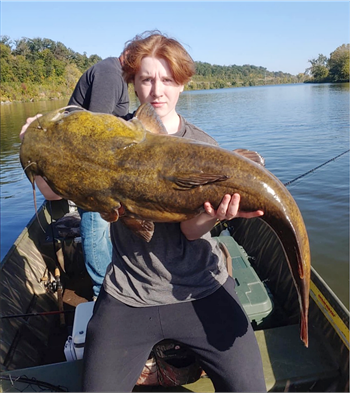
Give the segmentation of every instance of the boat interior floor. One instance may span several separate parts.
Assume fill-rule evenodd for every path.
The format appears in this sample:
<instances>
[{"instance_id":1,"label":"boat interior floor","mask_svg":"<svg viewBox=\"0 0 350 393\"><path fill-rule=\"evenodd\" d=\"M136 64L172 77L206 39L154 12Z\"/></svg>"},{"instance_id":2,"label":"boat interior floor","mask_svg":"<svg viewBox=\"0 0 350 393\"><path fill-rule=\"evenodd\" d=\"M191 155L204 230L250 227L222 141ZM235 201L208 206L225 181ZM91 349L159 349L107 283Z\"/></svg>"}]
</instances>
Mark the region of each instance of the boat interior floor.
<instances>
[{"instance_id":1,"label":"boat interior floor","mask_svg":"<svg viewBox=\"0 0 350 393\"><path fill-rule=\"evenodd\" d=\"M330 355L329 348L326 348L320 340L311 340L309 348L305 348L299 337L299 326L292 325L265 330L255 332L263 360L267 391L308 391L313 390L315 384L331 386L332 380L336 381L339 374L339 366L335 363ZM81 380L82 360L71 362L62 362L58 364L52 364L31 368L2 373L2 375L10 375L13 380L24 375L64 388L70 391L77 392L81 391ZM135 386L133 392L162 391L187 391L214 392L214 388L209 377L203 377L194 383L186 385L168 388L149 386ZM4 391L16 391L10 382L3 381ZM16 389L21 389L17 382Z\"/></svg>"},{"instance_id":2,"label":"boat interior floor","mask_svg":"<svg viewBox=\"0 0 350 393\"><path fill-rule=\"evenodd\" d=\"M279 312L280 308L275 302L273 313L274 317L269 320L275 323L264 323L255 329L255 333L263 361L267 391L324 391L323 386L332 386L339 376L339 366L332 357L332 351L322 339L318 340L314 339L310 341L309 348L305 348L299 336L299 328L297 324L289 325L283 324L283 313ZM62 279L64 287L63 299L65 314L64 325L56 315L56 322L53 326L47 353L41 366L4 372L1 375L9 376L13 379L24 375L58 386L62 386L64 390L76 392L81 391L81 382L82 360L67 362L63 350L67 337L71 332L74 320L74 310L79 303L91 301L92 296L90 279L88 275L84 273L75 276L66 281L63 274ZM211 381L208 377L204 376L192 384L168 388L157 386L135 386L134 392L151 391L186 391L215 392ZM18 381L12 386L12 382L2 381L4 391L37 391L27 380L28 389ZM310 324L310 337L317 337L317 327Z\"/></svg>"},{"instance_id":3,"label":"boat interior floor","mask_svg":"<svg viewBox=\"0 0 350 393\"><path fill-rule=\"evenodd\" d=\"M79 303L92 301L92 285L81 257L81 245L71 240L64 242L53 251L52 241L38 240L38 248L32 247L33 240L43 236L38 228L36 235L31 228L29 235L22 239L21 248L13 257L13 266L26 274L22 281L26 283L36 270L27 268L27 260L37 259L41 263L43 257L48 268L52 273L57 265L57 260L62 263L61 280L64 288L63 297L64 319L60 318L61 314L52 316L49 341L43 358L40 366L4 371L0 375L11 380L2 380L0 385L4 391L44 391L28 381L13 383L14 379L24 376L46 382L51 385L63 387L63 391L81 392L82 360L66 362L64 347L68 336L72 333L75 308ZM309 348L305 348L299 336L299 326L291 321L280 301L274 297L272 311L258 323L252 323L262 357L267 391L334 391L342 365L333 356L334 351L324 339L316 323L309 323ZM204 376L194 383L171 388L157 387L135 386L134 391L190 391L213 392L214 388L209 378ZM26 348L26 344L34 337L27 325L27 319L18 333L18 346ZM237 267L241 268L244 255L237 246L230 250L234 270L237 256ZM27 296L35 299L39 307L44 296L34 296L31 291ZM57 309L56 294L50 301L55 302L55 307L50 309ZM11 296L11 282L9 278L7 287ZM8 275L11 279L17 276L10 271ZM39 325L38 318L28 318ZM63 249L64 259L60 258L60 249ZM32 312L31 304L29 304L26 312ZM76 261L76 270L69 261ZM37 276L30 281L36 285ZM23 297L17 304L22 305ZM10 355L16 351L8 350ZM42 345L39 340L37 346Z\"/></svg>"}]
</instances>

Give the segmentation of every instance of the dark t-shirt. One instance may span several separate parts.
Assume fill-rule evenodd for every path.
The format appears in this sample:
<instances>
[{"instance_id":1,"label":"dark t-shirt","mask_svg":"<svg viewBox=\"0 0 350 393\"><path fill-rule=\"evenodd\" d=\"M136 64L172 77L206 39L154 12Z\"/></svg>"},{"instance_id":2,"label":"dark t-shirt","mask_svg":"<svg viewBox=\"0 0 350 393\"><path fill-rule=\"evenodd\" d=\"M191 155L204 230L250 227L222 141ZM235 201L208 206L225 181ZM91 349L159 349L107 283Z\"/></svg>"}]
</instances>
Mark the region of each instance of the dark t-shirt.
<instances>
[{"instance_id":1,"label":"dark t-shirt","mask_svg":"<svg viewBox=\"0 0 350 393\"><path fill-rule=\"evenodd\" d=\"M106 113L121 117L127 115L129 110L129 98L127 85L122 76L122 69L119 59L114 57L109 57L97 63L91 67L81 76L69 101L68 105L76 105L93 112Z\"/></svg>"},{"instance_id":2,"label":"dark t-shirt","mask_svg":"<svg viewBox=\"0 0 350 393\"><path fill-rule=\"evenodd\" d=\"M124 303L136 307L144 307L190 301L208 296L217 290L227 280L228 276L222 253L216 240L211 238L210 231L197 240L190 241L183 235L179 223L155 223L155 229L152 240L148 243L138 237L119 220L111 224L111 235L113 246L113 253L112 262L107 269L103 286L107 293ZM203 142L217 145L216 141L202 130L188 122L180 116L180 129L174 136L189 138Z\"/></svg>"}]
</instances>

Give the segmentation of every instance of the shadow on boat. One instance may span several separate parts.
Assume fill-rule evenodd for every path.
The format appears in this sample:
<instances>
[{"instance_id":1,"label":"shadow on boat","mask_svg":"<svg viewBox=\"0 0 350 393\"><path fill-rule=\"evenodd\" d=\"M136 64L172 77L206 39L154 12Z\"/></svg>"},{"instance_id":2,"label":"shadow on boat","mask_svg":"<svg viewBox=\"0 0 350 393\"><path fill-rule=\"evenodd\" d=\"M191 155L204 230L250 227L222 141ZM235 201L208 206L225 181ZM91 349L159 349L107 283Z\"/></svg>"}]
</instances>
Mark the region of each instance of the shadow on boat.
<instances>
[{"instance_id":1,"label":"shadow on boat","mask_svg":"<svg viewBox=\"0 0 350 393\"><path fill-rule=\"evenodd\" d=\"M72 220L67 202L54 201L56 203L44 203L39 212L39 219L45 229L44 234L35 216L23 231L1 263L1 334L2 340L0 352L3 391L81 391L82 360L66 361L64 349L67 338L72 332L76 307L80 304L91 300L92 294L91 281L86 271L82 257L81 246L76 237L64 236L59 231L57 224L63 216ZM349 312L314 269L311 270L311 280L309 322L309 348L305 348L299 336L299 320L300 316L298 298L283 250L276 236L267 224L259 219L235 219L214 228L212 235L228 246L231 257L233 276L238 283L237 287L252 303L244 306L253 309L258 306L265 309L250 317L258 342L263 361L267 391L349 391ZM213 392L214 388L209 378L204 375L195 382L187 385L170 387L158 386L135 386L134 391L190 391ZM63 313L55 314L60 311L55 276L58 267L63 287ZM269 303L254 299L256 293L260 293L262 288L266 292ZM258 282L241 283L248 274L258 276ZM253 269L247 273L240 268L244 265ZM223 231L230 236L222 236Z\"/></svg>"}]
</instances>

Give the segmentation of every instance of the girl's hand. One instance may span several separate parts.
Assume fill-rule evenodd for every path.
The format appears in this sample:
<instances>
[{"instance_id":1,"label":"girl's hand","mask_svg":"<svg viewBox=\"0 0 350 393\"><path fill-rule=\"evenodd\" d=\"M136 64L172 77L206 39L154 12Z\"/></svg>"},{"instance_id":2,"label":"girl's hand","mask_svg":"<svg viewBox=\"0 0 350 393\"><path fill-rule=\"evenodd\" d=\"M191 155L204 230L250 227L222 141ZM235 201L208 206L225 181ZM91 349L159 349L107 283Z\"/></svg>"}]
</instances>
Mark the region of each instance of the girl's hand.
<instances>
[{"instance_id":1,"label":"girl's hand","mask_svg":"<svg viewBox=\"0 0 350 393\"><path fill-rule=\"evenodd\" d=\"M214 209L210 202L205 202L204 207L207 214L214 218L214 217L218 220L230 220L237 217L246 218L252 218L261 216L265 213L261 210L259 210L252 212L243 212L239 211L240 195L236 193L231 196L230 194L226 194L223 198L217 210Z\"/></svg>"},{"instance_id":2,"label":"girl's hand","mask_svg":"<svg viewBox=\"0 0 350 393\"><path fill-rule=\"evenodd\" d=\"M230 220L236 217L249 218L258 217L264 215L263 211L259 210L252 212L240 212L239 209L240 195L236 193L232 195L226 193L216 211L210 203L205 201L204 206L205 212L191 219L180 223L181 230L188 240L194 240L199 238L211 230L217 221L218 220Z\"/></svg>"}]
</instances>

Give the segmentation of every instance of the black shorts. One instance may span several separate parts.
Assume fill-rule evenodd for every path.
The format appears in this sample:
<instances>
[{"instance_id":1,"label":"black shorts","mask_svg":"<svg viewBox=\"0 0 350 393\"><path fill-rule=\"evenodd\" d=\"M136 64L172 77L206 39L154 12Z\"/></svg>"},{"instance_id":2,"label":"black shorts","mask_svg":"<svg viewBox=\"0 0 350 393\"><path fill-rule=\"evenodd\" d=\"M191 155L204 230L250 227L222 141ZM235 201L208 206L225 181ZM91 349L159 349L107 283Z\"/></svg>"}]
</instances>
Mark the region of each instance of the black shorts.
<instances>
[{"instance_id":1,"label":"black shorts","mask_svg":"<svg viewBox=\"0 0 350 393\"><path fill-rule=\"evenodd\" d=\"M198 356L201 365L213 382L216 391L225 392L230 391L251 392L266 391L260 352L252 327L236 295L233 278L229 277L225 284L211 295L202 299L168 305L145 307L130 307L112 297L102 289L95 305L93 316L88 325L84 354L83 391L91 391L130 392L135 385L154 345L165 339L172 339L184 344Z\"/></svg>"}]
</instances>

